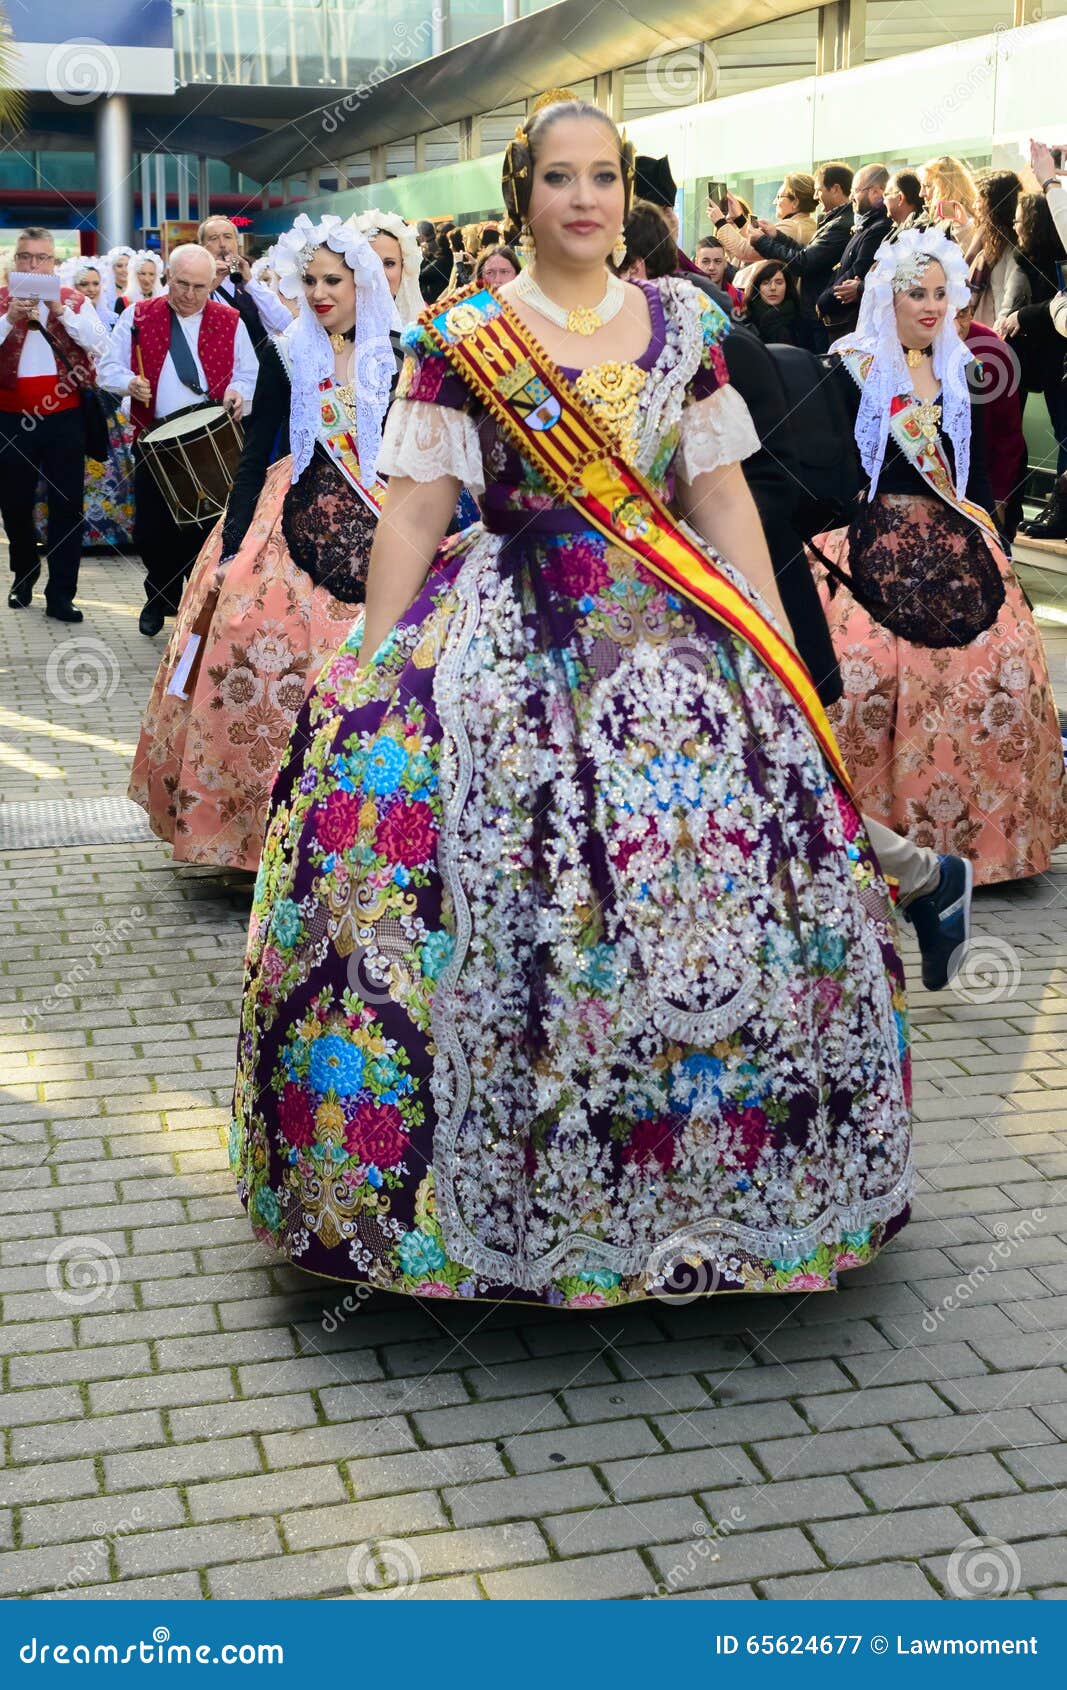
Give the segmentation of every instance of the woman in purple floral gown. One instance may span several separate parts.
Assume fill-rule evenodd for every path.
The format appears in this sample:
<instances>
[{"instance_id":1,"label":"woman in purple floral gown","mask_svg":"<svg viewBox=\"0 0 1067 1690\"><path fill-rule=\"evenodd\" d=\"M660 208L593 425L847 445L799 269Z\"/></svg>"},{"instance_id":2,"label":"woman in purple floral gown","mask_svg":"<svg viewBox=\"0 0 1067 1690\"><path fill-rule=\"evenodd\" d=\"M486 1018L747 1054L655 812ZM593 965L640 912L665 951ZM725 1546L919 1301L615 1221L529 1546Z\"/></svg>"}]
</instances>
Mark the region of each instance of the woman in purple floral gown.
<instances>
[{"instance_id":1,"label":"woman in purple floral gown","mask_svg":"<svg viewBox=\"0 0 1067 1690\"><path fill-rule=\"evenodd\" d=\"M252 916L231 1148L233 1165L256 1232L310 1272L424 1296L521 1300L580 1308L725 1290L832 1289L841 1269L868 1262L907 1218L910 1174L906 1014L885 886L856 811L835 785L806 717L750 646L560 504L416 324L380 460L393 479L372 562L366 619L324 671L298 719L275 790ZM781 609L738 462L757 445L746 408L725 380L722 313L682 279L624 287L621 305L583 334L536 314L597 301L629 188L618 134L600 112L569 102L530 121L527 188L517 203L536 233L538 302L502 289L633 464L711 546L746 560L729 578ZM480 494L485 521L442 543L459 484Z\"/></svg>"}]
</instances>

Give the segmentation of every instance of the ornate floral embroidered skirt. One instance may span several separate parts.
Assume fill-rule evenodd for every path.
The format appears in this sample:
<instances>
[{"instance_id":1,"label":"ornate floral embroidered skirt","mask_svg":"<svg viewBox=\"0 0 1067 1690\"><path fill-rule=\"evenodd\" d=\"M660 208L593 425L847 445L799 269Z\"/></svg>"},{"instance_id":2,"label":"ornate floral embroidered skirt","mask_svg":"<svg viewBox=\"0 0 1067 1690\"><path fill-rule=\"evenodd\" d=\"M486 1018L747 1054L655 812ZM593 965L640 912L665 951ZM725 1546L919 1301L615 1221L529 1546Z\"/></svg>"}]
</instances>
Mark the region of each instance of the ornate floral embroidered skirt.
<instances>
[{"instance_id":1,"label":"ornate floral embroidered skirt","mask_svg":"<svg viewBox=\"0 0 1067 1690\"><path fill-rule=\"evenodd\" d=\"M1053 849L1067 838L1067 783L1058 719L1040 636L1008 558L997 553L1006 596L995 623L966 646L935 649L903 641L870 617L843 585L828 595L824 573L821 588L844 685L844 697L829 713L862 809L921 845L971 858L977 884L989 884L1045 871ZM909 503L920 549L935 520L965 521L936 501L917 497ZM829 558L848 571L847 535L843 529L817 542Z\"/></svg>"},{"instance_id":2,"label":"ornate floral embroidered skirt","mask_svg":"<svg viewBox=\"0 0 1067 1690\"><path fill-rule=\"evenodd\" d=\"M232 1163L256 1233L313 1273L428 1297L518 1299L577 1308L722 1290L830 1290L842 1269L867 1263L907 1217L910 1177L906 1008L884 885L854 808L836 793L801 714L745 646L593 533L503 542L475 526L444 546L424 589L365 675L357 674L355 635L326 668L301 712L277 783L253 907L231 1142Z\"/></svg>"},{"instance_id":3,"label":"ornate floral embroidered skirt","mask_svg":"<svg viewBox=\"0 0 1067 1690\"><path fill-rule=\"evenodd\" d=\"M244 543L227 570L192 695L184 700L166 691L200 611L211 592L221 549L221 521L207 538L184 591L175 627L152 689L132 770L129 795L147 811L154 832L173 844L175 860L253 869L258 866L271 789L297 713L324 662L338 649L361 610L334 597L292 562L282 531L282 505L290 483L291 461L288 457L271 466Z\"/></svg>"}]
</instances>

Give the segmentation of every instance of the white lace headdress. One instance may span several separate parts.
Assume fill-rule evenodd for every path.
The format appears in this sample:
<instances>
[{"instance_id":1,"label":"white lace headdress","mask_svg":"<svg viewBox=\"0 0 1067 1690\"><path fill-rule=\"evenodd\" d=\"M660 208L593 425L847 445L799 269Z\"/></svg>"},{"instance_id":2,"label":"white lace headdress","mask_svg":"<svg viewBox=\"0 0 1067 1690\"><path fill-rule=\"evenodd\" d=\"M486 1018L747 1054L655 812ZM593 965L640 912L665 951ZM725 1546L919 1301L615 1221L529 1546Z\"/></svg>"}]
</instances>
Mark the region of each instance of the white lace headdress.
<instances>
[{"instance_id":1,"label":"white lace headdress","mask_svg":"<svg viewBox=\"0 0 1067 1690\"><path fill-rule=\"evenodd\" d=\"M386 234L396 239L400 247L402 276L400 287L395 299L401 323L405 326L415 321L422 311L424 304L419 285L419 276L422 263L422 253L415 228L395 212L371 209L349 218L349 223L371 240L378 234Z\"/></svg>"},{"instance_id":2,"label":"white lace headdress","mask_svg":"<svg viewBox=\"0 0 1067 1690\"><path fill-rule=\"evenodd\" d=\"M115 259L125 256L133 264L137 257L136 250L122 245L111 248L100 260L102 280L102 301L110 309L114 309L118 292L114 272ZM128 275L127 288L130 284L130 279Z\"/></svg>"},{"instance_id":3,"label":"white lace headdress","mask_svg":"<svg viewBox=\"0 0 1067 1690\"><path fill-rule=\"evenodd\" d=\"M160 255L153 251L139 250L131 260L127 288L128 293L135 299L140 297L140 282L136 272L144 262L151 262L155 271L155 278L152 297L159 297L166 291L164 287L164 264Z\"/></svg>"},{"instance_id":4,"label":"white lace headdress","mask_svg":"<svg viewBox=\"0 0 1067 1690\"><path fill-rule=\"evenodd\" d=\"M912 287L935 261L944 271L949 307L932 343L933 372L941 387L942 429L952 442L957 491L962 495L966 487L970 461L971 414L966 369L973 356L960 337L955 325L955 313L971 300L967 265L959 245L937 227L905 227L894 237L883 242L864 281L857 329L832 343L831 353L874 354L862 391L854 433L863 465L870 477L870 496L875 494L887 444L892 399L915 391L896 327L894 296Z\"/></svg>"},{"instance_id":5,"label":"white lace headdress","mask_svg":"<svg viewBox=\"0 0 1067 1690\"><path fill-rule=\"evenodd\" d=\"M388 333L401 325L381 262L364 234L329 213L316 225L302 212L291 230L282 236L267 256L278 273L278 291L286 298L300 300L299 313L283 335L291 366L290 436L294 483L311 458L320 423L320 383L334 376L334 358L329 336L312 312L304 292L304 276L318 249L324 245L338 254L352 271L357 289L352 383L356 402L356 432L361 478L372 482L381 445L382 427L396 365Z\"/></svg>"}]
</instances>

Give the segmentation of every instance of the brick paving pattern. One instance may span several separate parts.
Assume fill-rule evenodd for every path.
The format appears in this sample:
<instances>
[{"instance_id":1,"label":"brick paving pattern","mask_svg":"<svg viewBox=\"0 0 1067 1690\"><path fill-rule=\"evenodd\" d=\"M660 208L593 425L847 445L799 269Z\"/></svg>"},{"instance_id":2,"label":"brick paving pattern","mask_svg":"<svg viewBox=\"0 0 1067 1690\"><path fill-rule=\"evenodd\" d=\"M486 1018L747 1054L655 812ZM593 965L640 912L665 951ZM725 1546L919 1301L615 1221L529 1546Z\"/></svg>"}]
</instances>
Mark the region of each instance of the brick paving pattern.
<instances>
[{"instance_id":1,"label":"brick paving pattern","mask_svg":"<svg viewBox=\"0 0 1067 1690\"><path fill-rule=\"evenodd\" d=\"M163 845L100 845L7 852L0 1013L0 1345L5 1372L0 1425L0 1593L65 1598L381 1597L399 1586L415 1598L940 1598L978 1592L1055 1597L1067 1584L1067 1215L1067 851L1047 877L978 895L975 919L983 965L966 989L928 998L914 981L916 1149L921 1178L912 1226L836 1296L732 1297L675 1308L657 1302L600 1316L414 1304L309 1281L253 1241L223 1155L248 893L233 877L172 865ZM46 621L39 607L0 618L0 744L6 801L121 795L160 644L138 636L139 570L134 562L86 560L77 630ZM1057 690L1067 694L1067 627L1045 626ZM1054 600L1057 579L1040 577L1035 597Z\"/></svg>"}]
</instances>

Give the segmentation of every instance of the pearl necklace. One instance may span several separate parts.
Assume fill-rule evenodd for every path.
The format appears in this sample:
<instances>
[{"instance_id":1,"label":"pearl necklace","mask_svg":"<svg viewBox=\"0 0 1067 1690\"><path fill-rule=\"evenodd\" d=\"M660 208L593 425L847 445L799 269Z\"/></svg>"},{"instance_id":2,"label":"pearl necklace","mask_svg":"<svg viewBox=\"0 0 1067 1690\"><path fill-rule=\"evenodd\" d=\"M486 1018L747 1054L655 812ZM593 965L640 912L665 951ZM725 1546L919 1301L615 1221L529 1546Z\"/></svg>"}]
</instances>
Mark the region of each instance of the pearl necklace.
<instances>
[{"instance_id":1,"label":"pearl necklace","mask_svg":"<svg viewBox=\"0 0 1067 1690\"><path fill-rule=\"evenodd\" d=\"M621 310L625 296L625 287L620 279L608 273L606 290L603 297L595 307L581 306L568 310L550 299L539 286L530 270L526 269L520 272L513 285L515 295L523 299L543 316L568 332L588 336L612 320Z\"/></svg>"}]
</instances>

